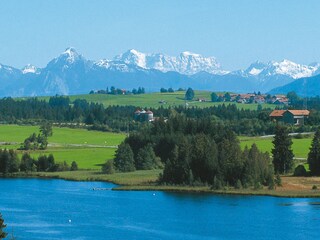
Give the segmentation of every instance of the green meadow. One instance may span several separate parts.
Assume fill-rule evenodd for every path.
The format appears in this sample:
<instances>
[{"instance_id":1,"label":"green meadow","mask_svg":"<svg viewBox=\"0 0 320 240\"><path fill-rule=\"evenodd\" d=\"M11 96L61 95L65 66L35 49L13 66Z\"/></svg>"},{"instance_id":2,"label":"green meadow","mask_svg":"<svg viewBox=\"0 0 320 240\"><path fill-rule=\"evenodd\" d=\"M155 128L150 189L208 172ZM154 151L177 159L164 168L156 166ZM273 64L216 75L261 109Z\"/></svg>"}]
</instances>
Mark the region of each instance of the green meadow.
<instances>
[{"instance_id":1,"label":"green meadow","mask_svg":"<svg viewBox=\"0 0 320 240\"><path fill-rule=\"evenodd\" d=\"M272 140L273 142L273 137L240 137L240 144L243 149L246 146L250 147L251 145L255 143L260 150L261 151L266 152L266 151L270 153L271 155L271 151L273 147ZM313 136L308 136L308 137L301 139L292 138L293 144L292 146L293 152L296 158L307 158L307 157Z\"/></svg>"},{"instance_id":2,"label":"green meadow","mask_svg":"<svg viewBox=\"0 0 320 240\"><path fill-rule=\"evenodd\" d=\"M224 104L228 105L231 104L236 104L238 108L249 109L254 110L258 108L258 104L251 104L229 103L216 103L211 102L211 91L195 91L195 95L194 99L202 98L206 99L206 102L200 102L195 100L189 101L185 101L184 97L185 95L185 91L178 91L173 93L161 93L159 92L142 94L138 95L117 95L97 94L93 94L73 95L69 96L71 101L73 101L76 99L84 99L89 102L100 103L105 106L114 105L124 106L131 105L139 107L152 108L164 107L185 106L186 102L189 107L195 106L203 108L213 106ZM274 109L276 105L268 104L262 104L262 108L269 108ZM49 100L49 97L40 97L39 99ZM165 104L159 102L161 101L165 102Z\"/></svg>"},{"instance_id":3,"label":"green meadow","mask_svg":"<svg viewBox=\"0 0 320 240\"><path fill-rule=\"evenodd\" d=\"M80 169L100 169L102 164L107 160L112 159L116 150L116 146L124 140L125 136L124 134L120 134L95 131L89 131L85 129L77 129L53 127L53 136L48 138L49 144L46 150L29 151L33 157L37 157L42 154L53 154L56 162L61 162L65 161L70 165L72 161L76 161ZM0 136L1 148L13 149L17 149L24 140L26 138L34 132L39 133L39 126L29 126L7 125L0 125ZM23 151L19 151L20 156Z\"/></svg>"}]
</instances>

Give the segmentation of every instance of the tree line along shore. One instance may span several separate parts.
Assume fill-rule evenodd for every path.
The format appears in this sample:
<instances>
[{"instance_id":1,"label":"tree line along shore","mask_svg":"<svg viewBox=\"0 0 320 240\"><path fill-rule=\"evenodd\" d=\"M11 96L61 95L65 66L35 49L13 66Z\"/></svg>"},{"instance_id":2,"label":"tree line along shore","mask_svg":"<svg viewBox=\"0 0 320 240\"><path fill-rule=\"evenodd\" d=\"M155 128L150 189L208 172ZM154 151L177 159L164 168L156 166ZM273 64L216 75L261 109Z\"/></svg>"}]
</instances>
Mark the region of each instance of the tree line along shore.
<instances>
[{"instance_id":1,"label":"tree line along shore","mask_svg":"<svg viewBox=\"0 0 320 240\"><path fill-rule=\"evenodd\" d=\"M281 176L293 174L305 177L318 175L315 165L318 159L312 160L311 150L307 162L297 167L293 160L294 156L291 147L292 141L288 133L292 131L300 132L317 130L319 126L319 116L317 107L312 108L310 116L302 126L294 126L272 121L268 117L271 110L262 108L254 110L240 109L235 105L220 105L203 108L182 106L165 108L150 108L157 117L156 122L148 122L134 121L135 106L106 106L81 99L71 101L69 97L57 96L44 100L34 98L23 100L18 100L7 98L0 100L1 122L20 124L40 123L46 121L63 126L85 127L89 130L108 132L124 132L127 136L115 151L114 159L110 159L104 164L100 164L101 173L105 178L95 177L90 173L83 171L77 172L91 175L78 179L87 180L98 179L119 182L111 176L124 175L136 170L135 178L139 178L139 173L151 171L154 176L149 178L149 185L144 182L137 181L137 188L147 188L170 189L206 189L210 191L235 191L239 192L258 191L281 189ZM274 147L269 153L263 152L255 144L241 149L238 135L253 136L265 134L275 134ZM4 175L15 172L19 175L23 172L30 175L45 176L50 176L53 168L48 167L44 170L38 167L40 160L30 157L34 166L27 169L23 168L1 171ZM29 143L35 140L41 148L36 150L41 154L43 146L43 139L35 136L29 136ZM6 155L14 156L14 150L2 150L2 155L7 159ZM314 139L312 147L315 157L317 150L316 139ZM185 97L191 97L189 88ZM294 104L299 105L301 100L297 99ZM23 149L32 153L35 149ZM312 195L318 186L314 185ZM124 184L133 188L134 184ZM28 159L26 154L22 159ZM83 143L80 147L85 147Z\"/></svg>"}]
</instances>

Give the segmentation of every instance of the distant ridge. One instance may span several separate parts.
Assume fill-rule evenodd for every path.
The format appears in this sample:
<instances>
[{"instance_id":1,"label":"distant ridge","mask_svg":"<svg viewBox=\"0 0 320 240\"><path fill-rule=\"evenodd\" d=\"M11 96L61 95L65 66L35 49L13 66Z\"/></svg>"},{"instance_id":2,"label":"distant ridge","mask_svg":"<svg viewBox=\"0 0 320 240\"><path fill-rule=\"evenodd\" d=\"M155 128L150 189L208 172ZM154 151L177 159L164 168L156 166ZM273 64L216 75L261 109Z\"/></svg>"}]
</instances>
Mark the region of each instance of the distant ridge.
<instances>
[{"instance_id":1,"label":"distant ridge","mask_svg":"<svg viewBox=\"0 0 320 240\"><path fill-rule=\"evenodd\" d=\"M278 87L291 83L300 78L314 76L320 72L320 63L315 63L308 65L302 65L286 60L278 62L273 61L266 63L258 62L252 63L246 70L230 71L223 69L215 57L205 57L198 54L186 51L176 56L170 56L160 53L145 54L133 49L114 57L112 60L105 59L96 61L88 60L73 48L67 48L64 52L49 62L45 68L39 68L30 64L21 69L0 64L0 81L1 85L0 96L33 96L62 94L66 95L73 94L87 93L91 90L102 89L113 86L127 89L142 86L148 91L158 91L161 87L184 88L190 87L201 90L244 92L250 92L257 91L266 92Z\"/></svg>"},{"instance_id":2,"label":"distant ridge","mask_svg":"<svg viewBox=\"0 0 320 240\"><path fill-rule=\"evenodd\" d=\"M296 80L293 82L277 88L271 90L270 93L273 94L287 93L291 91L295 91L299 96L320 96L320 75L318 75L311 77L307 78L303 78Z\"/></svg>"}]
</instances>

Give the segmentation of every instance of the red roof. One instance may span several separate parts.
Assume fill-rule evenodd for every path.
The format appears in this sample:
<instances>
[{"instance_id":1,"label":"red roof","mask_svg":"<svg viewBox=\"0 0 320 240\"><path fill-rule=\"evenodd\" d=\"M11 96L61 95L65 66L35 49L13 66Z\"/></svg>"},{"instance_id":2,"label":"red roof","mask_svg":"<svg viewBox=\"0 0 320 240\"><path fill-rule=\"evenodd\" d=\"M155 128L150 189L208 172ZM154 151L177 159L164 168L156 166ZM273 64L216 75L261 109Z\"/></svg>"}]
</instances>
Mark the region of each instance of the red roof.
<instances>
[{"instance_id":1,"label":"red roof","mask_svg":"<svg viewBox=\"0 0 320 240\"><path fill-rule=\"evenodd\" d=\"M269 116L272 117L282 117L285 112L290 112L292 115L297 116L309 116L310 112L307 110L275 110L271 112Z\"/></svg>"},{"instance_id":2,"label":"red roof","mask_svg":"<svg viewBox=\"0 0 320 240\"><path fill-rule=\"evenodd\" d=\"M286 110L285 110L275 110L271 112L269 116L272 117L282 117L285 111L286 113Z\"/></svg>"},{"instance_id":3,"label":"red roof","mask_svg":"<svg viewBox=\"0 0 320 240\"><path fill-rule=\"evenodd\" d=\"M307 110L289 110L287 111L296 116L309 116L310 112Z\"/></svg>"}]
</instances>

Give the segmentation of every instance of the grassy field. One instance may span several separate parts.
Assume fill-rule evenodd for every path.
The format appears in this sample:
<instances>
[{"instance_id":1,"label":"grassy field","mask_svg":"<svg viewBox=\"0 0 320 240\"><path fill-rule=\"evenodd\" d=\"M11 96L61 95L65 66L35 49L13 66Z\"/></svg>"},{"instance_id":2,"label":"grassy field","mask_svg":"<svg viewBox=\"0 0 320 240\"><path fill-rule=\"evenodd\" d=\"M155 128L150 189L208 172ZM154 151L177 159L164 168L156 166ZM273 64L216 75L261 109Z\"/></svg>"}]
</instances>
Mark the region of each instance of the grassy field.
<instances>
[{"instance_id":1,"label":"grassy field","mask_svg":"<svg viewBox=\"0 0 320 240\"><path fill-rule=\"evenodd\" d=\"M185 93L183 90L178 92L170 93L149 93L138 95L115 95L97 94L93 94L75 95L69 96L72 102L76 99L85 99L90 102L100 103L105 106L114 105L126 106L124 105L133 105L138 107L142 107L149 108L149 107L156 108L161 106L165 107L174 106L185 106L186 101L184 99ZM187 101L188 106L207 107L211 106L220 105L224 103L216 103L210 102L211 98L210 96L211 92L207 91L195 91L195 99L202 98L206 99L208 102L191 101ZM236 104L238 108L249 109L256 110L259 104L250 104L228 103L223 104ZM276 105L267 104L263 104L262 107L274 109ZM41 99L48 100L50 97L38 97ZM166 104L159 103L159 101L165 101Z\"/></svg>"},{"instance_id":2,"label":"grassy field","mask_svg":"<svg viewBox=\"0 0 320 240\"><path fill-rule=\"evenodd\" d=\"M273 148L272 140L273 142L273 137L264 138L260 137L240 137L240 144L242 148L242 149L246 146L250 147L254 142L260 150L264 152L266 151L270 153L271 153L271 149ZM292 146L293 152L296 158L307 158L312 139L313 136L308 136L307 138L299 139L294 139L293 137L293 144Z\"/></svg>"},{"instance_id":3,"label":"grassy field","mask_svg":"<svg viewBox=\"0 0 320 240\"><path fill-rule=\"evenodd\" d=\"M48 154L52 153L54 155L56 162L61 162L65 161L69 164L75 160L78 164L79 168L86 169L100 169L102 164L106 161L113 158L117 145L121 143L126 136L123 134L119 134L84 130L86 129L76 129L53 127L53 136L48 138L49 144L47 150L39 150L30 152L33 157L37 157L42 154ZM34 132L39 133L39 126L33 126L4 125L0 125L0 136L1 148L13 149L17 149L24 140L27 137ZM21 155L23 151L19 151L20 155Z\"/></svg>"},{"instance_id":4,"label":"grassy field","mask_svg":"<svg viewBox=\"0 0 320 240\"><path fill-rule=\"evenodd\" d=\"M83 129L77 129L65 128L53 127L53 136L49 138L49 143L66 144L88 144L99 145L112 146L117 145L126 137L122 134L110 133L101 132L97 131L90 131ZM33 133L39 133L39 126L31 126L9 125L0 125L0 142L17 142L21 143L27 137Z\"/></svg>"}]
</instances>

